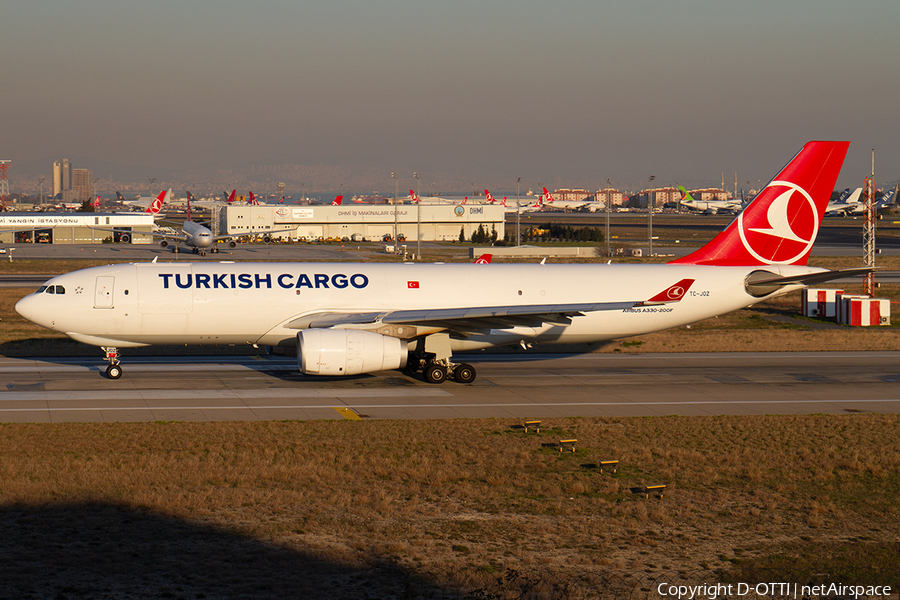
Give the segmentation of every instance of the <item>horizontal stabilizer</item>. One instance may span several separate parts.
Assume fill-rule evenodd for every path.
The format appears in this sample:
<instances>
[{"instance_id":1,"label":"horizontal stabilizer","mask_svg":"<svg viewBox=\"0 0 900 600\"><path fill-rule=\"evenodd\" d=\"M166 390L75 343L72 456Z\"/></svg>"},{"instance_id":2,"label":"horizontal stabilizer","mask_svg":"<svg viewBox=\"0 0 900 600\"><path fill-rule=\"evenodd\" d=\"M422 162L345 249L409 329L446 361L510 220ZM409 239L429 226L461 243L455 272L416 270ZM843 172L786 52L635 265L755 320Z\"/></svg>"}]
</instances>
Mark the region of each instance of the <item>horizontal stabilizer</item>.
<instances>
[{"instance_id":1,"label":"horizontal stabilizer","mask_svg":"<svg viewBox=\"0 0 900 600\"><path fill-rule=\"evenodd\" d=\"M748 293L757 297L768 294L790 285L802 285L806 286L817 285L830 281L867 274L874 271L876 267L861 267L817 272L788 276L782 276L766 271L755 271L748 276L745 283Z\"/></svg>"}]
</instances>

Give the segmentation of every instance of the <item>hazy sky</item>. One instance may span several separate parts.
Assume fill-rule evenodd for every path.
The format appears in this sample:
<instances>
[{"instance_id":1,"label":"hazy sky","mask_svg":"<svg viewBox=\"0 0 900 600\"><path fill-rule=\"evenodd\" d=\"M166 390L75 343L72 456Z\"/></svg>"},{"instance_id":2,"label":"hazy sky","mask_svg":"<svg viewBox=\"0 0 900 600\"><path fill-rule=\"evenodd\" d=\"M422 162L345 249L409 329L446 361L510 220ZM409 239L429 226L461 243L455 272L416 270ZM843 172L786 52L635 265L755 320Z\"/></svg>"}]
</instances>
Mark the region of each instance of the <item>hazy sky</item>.
<instances>
[{"instance_id":1,"label":"hazy sky","mask_svg":"<svg viewBox=\"0 0 900 600\"><path fill-rule=\"evenodd\" d=\"M0 6L0 156L20 162L71 155L160 168L282 164L324 164L378 172L443 173L480 185L514 189L517 175L530 187L540 180L591 187L610 178L617 187L636 188L652 173L659 183L718 184L723 170L729 189L737 169L740 186L767 180L809 139L845 139L853 142L839 185L860 185L870 169L871 149L876 149L876 183L900 178L900 1L864 1L590 0L412 1L170 0L4 0Z\"/></svg>"}]
</instances>

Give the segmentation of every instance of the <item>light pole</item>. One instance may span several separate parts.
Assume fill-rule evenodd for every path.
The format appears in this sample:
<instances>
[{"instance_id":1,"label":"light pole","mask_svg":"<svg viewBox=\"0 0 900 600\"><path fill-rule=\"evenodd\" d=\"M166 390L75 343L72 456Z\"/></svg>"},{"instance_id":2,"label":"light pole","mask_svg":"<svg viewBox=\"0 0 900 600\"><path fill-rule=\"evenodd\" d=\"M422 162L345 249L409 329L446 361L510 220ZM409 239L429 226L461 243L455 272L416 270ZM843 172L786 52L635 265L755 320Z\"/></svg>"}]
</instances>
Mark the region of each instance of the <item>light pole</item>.
<instances>
[{"instance_id":1,"label":"light pole","mask_svg":"<svg viewBox=\"0 0 900 600\"><path fill-rule=\"evenodd\" d=\"M40 203L41 211L43 211L44 202L43 201L43 184L45 180L45 176L40 176L39 178L40 190Z\"/></svg>"},{"instance_id":2,"label":"light pole","mask_svg":"<svg viewBox=\"0 0 900 600\"><path fill-rule=\"evenodd\" d=\"M652 244L653 237L652 218L653 212L654 196L652 190L652 182L656 177L650 174L649 178L648 191L648 196L649 218L648 222L649 232L649 256L653 257L653 242Z\"/></svg>"},{"instance_id":3,"label":"light pole","mask_svg":"<svg viewBox=\"0 0 900 600\"><path fill-rule=\"evenodd\" d=\"M516 228L517 234L516 245L518 248L521 244L520 237L520 204L519 200L520 194L520 187L521 177L517 177L517 184L516 217Z\"/></svg>"},{"instance_id":4,"label":"light pole","mask_svg":"<svg viewBox=\"0 0 900 600\"><path fill-rule=\"evenodd\" d=\"M608 177L607 182L607 188L605 196L606 208L606 235L607 257L611 256L610 239L610 206L611 202L610 195L611 181Z\"/></svg>"},{"instance_id":5,"label":"light pole","mask_svg":"<svg viewBox=\"0 0 900 600\"><path fill-rule=\"evenodd\" d=\"M155 181L156 181L156 178L149 178L150 185L149 190L149 198L151 201L152 203L152 186Z\"/></svg>"},{"instance_id":6,"label":"light pole","mask_svg":"<svg viewBox=\"0 0 900 600\"><path fill-rule=\"evenodd\" d=\"M395 179L395 194L393 202L393 208L395 217L394 222L393 241L396 253L398 246L397 232L398 226L398 213L397 209L398 193L398 187L399 183L397 173L392 172L391 177Z\"/></svg>"},{"instance_id":7,"label":"light pole","mask_svg":"<svg viewBox=\"0 0 900 600\"><path fill-rule=\"evenodd\" d=\"M419 195L420 193L420 172L414 172L413 175L417 182L417 198L416 202L417 206L417 250L416 255L417 259L420 259L421 253L421 248L420 244L421 236L421 199Z\"/></svg>"}]
</instances>

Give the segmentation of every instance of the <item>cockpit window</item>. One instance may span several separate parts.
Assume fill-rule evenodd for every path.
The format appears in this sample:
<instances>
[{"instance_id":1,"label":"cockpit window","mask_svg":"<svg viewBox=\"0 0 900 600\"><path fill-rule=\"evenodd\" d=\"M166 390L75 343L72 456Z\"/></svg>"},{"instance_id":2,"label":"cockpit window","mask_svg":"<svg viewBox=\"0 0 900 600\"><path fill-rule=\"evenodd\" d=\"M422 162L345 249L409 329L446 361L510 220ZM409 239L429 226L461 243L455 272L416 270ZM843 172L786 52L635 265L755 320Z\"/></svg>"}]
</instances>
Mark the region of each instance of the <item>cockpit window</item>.
<instances>
[{"instance_id":1,"label":"cockpit window","mask_svg":"<svg viewBox=\"0 0 900 600\"><path fill-rule=\"evenodd\" d=\"M43 285L38 288L38 290L34 293L38 294L43 293L47 290L48 286L44 285Z\"/></svg>"},{"instance_id":2,"label":"cockpit window","mask_svg":"<svg viewBox=\"0 0 900 600\"><path fill-rule=\"evenodd\" d=\"M36 293L61 294L65 294L65 290L64 286L60 285L46 285L39 288Z\"/></svg>"},{"instance_id":3,"label":"cockpit window","mask_svg":"<svg viewBox=\"0 0 900 600\"><path fill-rule=\"evenodd\" d=\"M45 293L51 294L55 294L55 286L47 286L46 292Z\"/></svg>"},{"instance_id":4,"label":"cockpit window","mask_svg":"<svg viewBox=\"0 0 900 600\"><path fill-rule=\"evenodd\" d=\"M60 285L57 285L55 286L56 290L55 294L65 294L65 290L64 286Z\"/></svg>"}]
</instances>

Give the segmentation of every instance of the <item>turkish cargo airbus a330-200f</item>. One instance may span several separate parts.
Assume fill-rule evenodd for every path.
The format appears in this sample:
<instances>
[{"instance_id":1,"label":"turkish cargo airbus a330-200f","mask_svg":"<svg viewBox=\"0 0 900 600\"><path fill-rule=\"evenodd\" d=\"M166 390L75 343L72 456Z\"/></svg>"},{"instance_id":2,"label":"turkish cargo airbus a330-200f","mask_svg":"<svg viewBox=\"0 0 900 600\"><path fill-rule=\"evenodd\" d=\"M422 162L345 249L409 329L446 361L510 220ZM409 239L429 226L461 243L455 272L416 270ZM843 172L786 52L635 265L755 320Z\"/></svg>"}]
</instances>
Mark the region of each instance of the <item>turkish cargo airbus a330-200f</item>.
<instances>
[{"instance_id":1,"label":"turkish cargo airbus a330-200f","mask_svg":"<svg viewBox=\"0 0 900 600\"><path fill-rule=\"evenodd\" d=\"M425 380L438 384L449 377L466 384L476 378L472 365L453 362L453 352L503 345L596 342L666 329L719 315L804 286L834 279L859 270L831 271L805 266L848 148L848 142L814 141L807 144L724 231L694 253L666 264L489 264L267 263L134 263L91 268L53 277L36 292L18 301L15 310L31 321L106 350L108 378L121 377L118 348L162 344L242 344L296 348L299 369L303 374L345 376L392 369L423 370Z\"/></svg>"}]
</instances>

